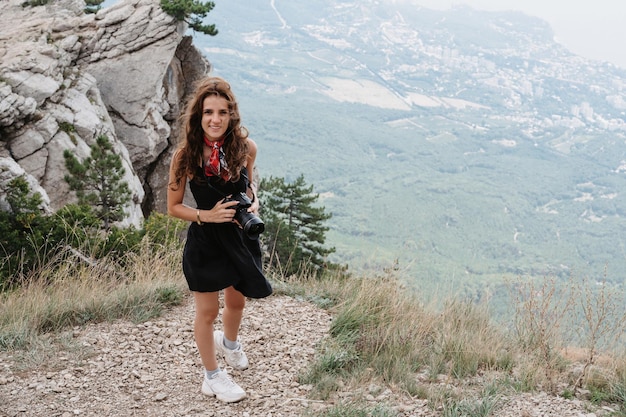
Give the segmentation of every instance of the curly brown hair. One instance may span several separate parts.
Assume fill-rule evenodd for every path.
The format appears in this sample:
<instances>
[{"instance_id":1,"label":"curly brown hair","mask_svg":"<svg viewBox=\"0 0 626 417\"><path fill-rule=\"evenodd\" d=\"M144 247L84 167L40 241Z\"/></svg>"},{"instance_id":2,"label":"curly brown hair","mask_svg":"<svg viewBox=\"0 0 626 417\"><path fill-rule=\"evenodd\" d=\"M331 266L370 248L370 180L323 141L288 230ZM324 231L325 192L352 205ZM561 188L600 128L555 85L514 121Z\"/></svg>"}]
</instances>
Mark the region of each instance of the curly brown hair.
<instances>
[{"instance_id":1,"label":"curly brown hair","mask_svg":"<svg viewBox=\"0 0 626 417\"><path fill-rule=\"evenodd\" d=\"M181 135L177 155L179 162L174 173L174 183L170 186L179 186L185 177L193 177L202 160L204 139L204 134L201 123L203 111L203 103L205 98L214 94L227 99L230 116L230 121L225 136L223 147L228 168L231 175L231 181L235 182L239 180L241 168L246 164L248 153L248 146L247 142L248 132L241 124L237 101L228 83L220 77L207 77L199 82L194 94L187 104L184 112L181 116L182 124Z\"/></svg>"}]
</instances>

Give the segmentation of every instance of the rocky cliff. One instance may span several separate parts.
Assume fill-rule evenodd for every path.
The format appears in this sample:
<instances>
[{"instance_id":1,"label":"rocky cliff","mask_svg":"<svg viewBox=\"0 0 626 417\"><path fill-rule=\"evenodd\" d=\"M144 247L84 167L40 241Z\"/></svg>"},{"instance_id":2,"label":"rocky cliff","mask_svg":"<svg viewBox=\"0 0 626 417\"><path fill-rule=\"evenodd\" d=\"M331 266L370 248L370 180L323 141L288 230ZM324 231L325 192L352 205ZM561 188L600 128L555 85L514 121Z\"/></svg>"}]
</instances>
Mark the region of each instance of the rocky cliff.
<instances>
[{"instance_id":1,"label":"rocky cliff","mask_svg":"<svg viewBox=\"0 0 626 417\"><path fill-rule=\"evenodd\" d=\"M103 133L112 141L126 168L126 179L133 193L126 223L138 225L147 211L165 209L165 191L169 161L176 136L175 128L181 104L195 81L209 72L210 65L185 34L186 27L162 11L157 0L124 0L95 14L85 14L83 0L52 0L45 6L22 6L23 0L2 0L0 4L0 208L5 208L6 184L14 177L25 174L32 188L42 194L46 210L53 211L73 201L75 197L62 177L66 174L63 151L70 148L81 159L89 155L89 146Z\"/></svg>"}]
</instances>

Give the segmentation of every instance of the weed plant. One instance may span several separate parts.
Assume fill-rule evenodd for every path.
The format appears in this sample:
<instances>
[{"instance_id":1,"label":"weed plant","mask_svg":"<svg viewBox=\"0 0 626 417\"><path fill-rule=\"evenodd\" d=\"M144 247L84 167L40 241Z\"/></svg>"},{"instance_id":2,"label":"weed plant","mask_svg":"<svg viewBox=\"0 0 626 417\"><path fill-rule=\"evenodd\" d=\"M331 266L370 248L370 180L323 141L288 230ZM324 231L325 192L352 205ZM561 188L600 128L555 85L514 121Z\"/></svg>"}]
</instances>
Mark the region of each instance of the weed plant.
<instances>
[{"instance_id":1,"label":"weed plant","mask_svg":"<svg viewBox=\"0 0 626 417\"><path fill-rule=\"evenodd\" d=\"M316 414L309 413L304 416L332 417L395 417L399 414L389 407L384 405L376 405L372 406L357 404L340 404Z\"/></svg>"}]
</instances>

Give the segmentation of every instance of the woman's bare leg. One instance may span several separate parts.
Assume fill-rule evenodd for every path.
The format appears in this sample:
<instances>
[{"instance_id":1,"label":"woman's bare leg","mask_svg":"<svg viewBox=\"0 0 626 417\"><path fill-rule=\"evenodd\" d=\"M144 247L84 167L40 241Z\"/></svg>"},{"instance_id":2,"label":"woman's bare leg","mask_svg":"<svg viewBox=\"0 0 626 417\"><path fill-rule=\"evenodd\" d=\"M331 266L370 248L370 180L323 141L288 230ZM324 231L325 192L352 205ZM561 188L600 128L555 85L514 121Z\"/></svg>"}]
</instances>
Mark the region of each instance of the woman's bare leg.
<instances>
[{"instance_id":1,"label":"woman's bare leg","mask_svg":"<svg viewBox=\"0 0 626 417\"><path fill-rule=\"evenodd\" d=\"M219 312L219 292L193 292L195 304L194 334L196 343L203 364L206 370L214 370L218 368L216 353L214 342L213 333L214 328L213 324Z\"/></svg>"},{"instance_id":2,"label":"woman's bare leg","mask_svg":"<svg viewBox=\"0 0 626 417\"><path fill-rule=\"evenodd\" d=\"M235 341L237 340L240 325L242 320L245 303L245 297L238 291L232 287L224 289L224 308L222 322L223 320L224 335L228 340Z\"/></svg>"}]
</instances>

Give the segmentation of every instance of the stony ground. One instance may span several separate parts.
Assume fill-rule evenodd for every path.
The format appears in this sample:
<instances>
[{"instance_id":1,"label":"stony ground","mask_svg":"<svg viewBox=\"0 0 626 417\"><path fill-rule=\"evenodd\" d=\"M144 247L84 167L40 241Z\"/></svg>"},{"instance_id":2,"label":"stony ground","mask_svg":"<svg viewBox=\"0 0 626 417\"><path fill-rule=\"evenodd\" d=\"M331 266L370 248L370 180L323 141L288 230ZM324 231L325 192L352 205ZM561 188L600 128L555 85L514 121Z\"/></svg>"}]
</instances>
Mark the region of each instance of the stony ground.
<instances>
[{"instance_id":1,"label":"stony ground","mask_svg":"<svg viewBox=\"0 0 626 417\"><path fill-rule=\"evenodd\" d=\"M209 416L274 417L301 416L307 410L319 410L331 405L332 401L322 402L308 398L310 387L297 383L297 376L313 358L317 344L326 335L331 319L328 313L308 303L284 296L273 296L266 299L249 301L240 336L252 366L246 371L237 371L227 368L236 381L248 392L248 398L239 403L228 405L200 394L202 370L193 339L193 303L190 298L182 305L172 309L159 319L139 324L122 321L96 324L74 329L56 347L53 355L41 358L28 358L28 353L0 353L0 416L116 416ZM584 402L535 393L501 399L502 406L495 415L499 417L533 417L537 416L588 417L608 415L610 410L592 409ZM370 387L357 394L373 404L380 402L395 405L399 416L440 416L442 412L433 411L424 400L418 400L382 387ZM338 394L336 401L357 396L352 391ZM39 359L37 368L31 365Z\"/></svg>"}]
</instances>

